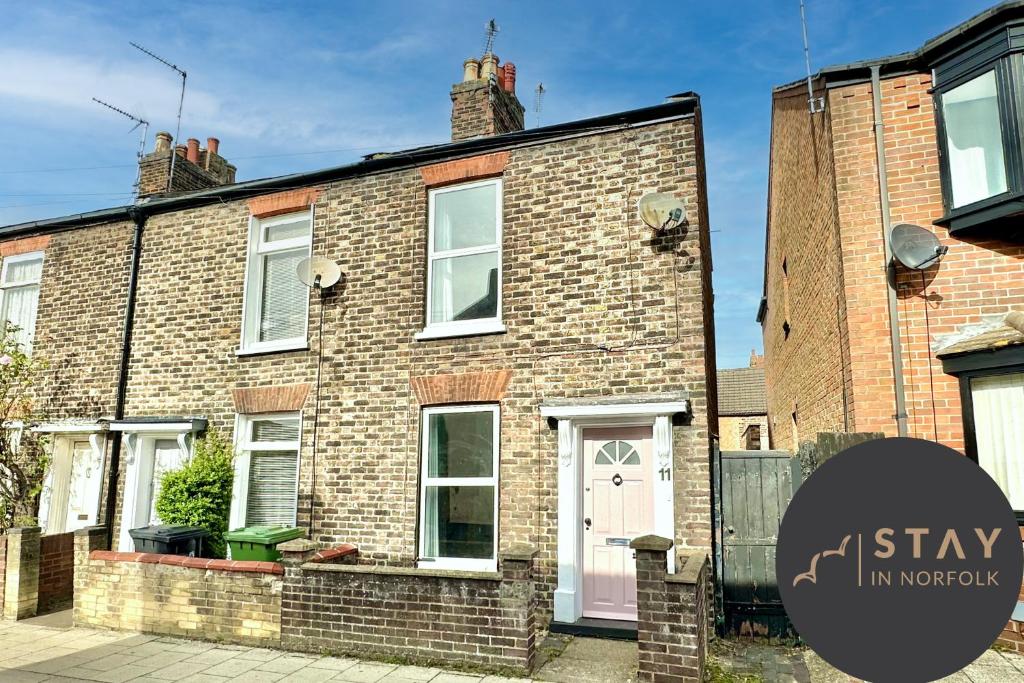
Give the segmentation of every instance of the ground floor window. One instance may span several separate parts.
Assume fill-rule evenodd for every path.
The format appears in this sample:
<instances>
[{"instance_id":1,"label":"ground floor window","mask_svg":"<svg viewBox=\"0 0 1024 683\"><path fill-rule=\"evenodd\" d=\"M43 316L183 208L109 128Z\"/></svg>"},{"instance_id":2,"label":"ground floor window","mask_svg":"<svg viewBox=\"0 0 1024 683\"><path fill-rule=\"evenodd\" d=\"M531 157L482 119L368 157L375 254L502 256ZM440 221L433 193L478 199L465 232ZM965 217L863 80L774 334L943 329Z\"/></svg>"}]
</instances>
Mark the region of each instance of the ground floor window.
<instances>
[{"instance_id":1,"label":"ground floor window","mask_svg":"<svg viewBox=\"0 0 1024 683\"><path fill-rule=\"evenodd\" d=\"M422 466L420 490L420 560L423 567L477 570L495 570L497 540L499 409L495 404L424 409L422 424Z\"/></svg>"},{"instance_id":2,"label":"ground floor window","mask_svg":"<svg viewBox=\"0 0 1024 683\"><path fill-rule=\"evenodd\" d=\"M233 517L233 526L295 526L296 520L301 418L298 413L282 413L269 415L241 416L239 420L239 457L236 466L236 493L241 500L235 500L241 506Z\"/></svg>"},{"instance_id":3,"label":"ground floor window","mask_svg":"<svg viewBox=\"0 0 1024 683\"><path fill-rule=\"evenodd\" d=\"M978 463L996 482L1006 495L1014 510L1024 512L1024 417L1024 372L970 377L970 391L973 410L974 431Z\"/></svg>"}]
</instances>

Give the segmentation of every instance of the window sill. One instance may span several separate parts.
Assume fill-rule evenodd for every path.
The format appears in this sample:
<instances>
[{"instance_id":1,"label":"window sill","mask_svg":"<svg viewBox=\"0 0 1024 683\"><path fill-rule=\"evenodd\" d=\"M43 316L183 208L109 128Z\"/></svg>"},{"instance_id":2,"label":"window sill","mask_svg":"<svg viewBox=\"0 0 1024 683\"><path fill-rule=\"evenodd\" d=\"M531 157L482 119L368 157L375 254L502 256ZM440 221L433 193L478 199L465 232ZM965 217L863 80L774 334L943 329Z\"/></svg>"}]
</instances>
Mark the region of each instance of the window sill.
<instances>
[{"instance_id":1,"label":"window sill","mask_svg":"<svg viewBox=\"0 0 1024 683\"><path fill-rule=\"evenodd\" d=\"M246 348L240 348L235 351L235 355L239 357L264 355L289 352L305 352L310 350L308 342L304 340L297 342L292 342L285 344L250 347Z\"/></svg>"},{"instance_id":2,"label":"window sill","mask_svg":"<svg viewBox=\"0 0 1024 683\"><path fill-rule=\"evenodd\" d=\"M477 561L454 558L448 558L426 559L422 558L416 561L416 569L422 571L429 571L442 572L446 574L480 574L497 572L497 562L493 560L483 560Z\"/></svg>"},{"instance_id":3,"label":"window sill","mask_svg":"<svg viewBox=\"0 0 1024 683\"><path fill-rule=\"evenodd\" d=\"M1024 193L1016 192L1014 193L1005 193L958 208L950 210L947 214L932 223L937 226L946 227L952 235L995 226L1005 219L1024 213Z\"/></svg>"},{"instance_id":4,"label":"window sill","mask_svg":"<svg viewBox=\"0 0 1024 683\"><path fill-rule=\"evenodd\" d=\"M498 321L483 321L485 322L455 325L443 325L429 326L413 336L417 341L497 334L502 334L507 332L505 325Z\"/></svg>"}]
</instances>

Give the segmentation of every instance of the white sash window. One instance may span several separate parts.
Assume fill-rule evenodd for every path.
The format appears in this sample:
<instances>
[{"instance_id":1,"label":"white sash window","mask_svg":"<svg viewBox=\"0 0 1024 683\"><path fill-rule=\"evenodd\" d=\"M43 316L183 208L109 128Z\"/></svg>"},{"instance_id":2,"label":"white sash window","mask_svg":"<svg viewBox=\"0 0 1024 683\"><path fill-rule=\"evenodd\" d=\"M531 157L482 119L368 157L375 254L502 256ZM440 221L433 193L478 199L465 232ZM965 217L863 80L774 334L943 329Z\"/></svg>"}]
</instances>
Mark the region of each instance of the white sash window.
<instances>
[{"instance_id":1,"label":"white sash window","mask_svg":"<svg viewBox=\"0 0 1024 683\"><path fill-rule=\"evenodd\" d=\"M31 351L35 328L43 263L43 252L35 252L25 254L13 255L4 259L0 273L0 315L7 324L19 328L15 336L27 352Z\"/></svg>"},{"instance_id":2,"label":"white sash window","mask_svg":"<svg viewBox=\"0 0 1024 683\"><path fill-rule=\"evenodd\" d=\"M309 289L298 279L297 268L300 261L310 256L312 237L312 209L301 212L264 219L253 217L251 221L244 302L241 353L255 353L306 348L307 344Z\"/></svg>"},{"instance_id":3,"label":"white sash window","mask_svg":"<svg viewBox=\"0 0 1024 683\"><path fill-rule=\"evenodd\" d=\"M253 526L292 526L296 525L301 418L298 413L281 413L277 414L239 416L236 428L236 439L238 454L235 460L235 476L230 523L231 529Z\"/></svg>"}]
</instances>

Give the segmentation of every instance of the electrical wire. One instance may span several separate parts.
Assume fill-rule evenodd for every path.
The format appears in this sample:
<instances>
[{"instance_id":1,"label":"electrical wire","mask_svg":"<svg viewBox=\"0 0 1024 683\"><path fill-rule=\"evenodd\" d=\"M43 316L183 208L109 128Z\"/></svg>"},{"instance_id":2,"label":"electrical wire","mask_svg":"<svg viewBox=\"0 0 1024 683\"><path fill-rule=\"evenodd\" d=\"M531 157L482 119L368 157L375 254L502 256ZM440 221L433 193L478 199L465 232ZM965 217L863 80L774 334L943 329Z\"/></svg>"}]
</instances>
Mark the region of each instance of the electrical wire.
<instances>
[{"instance_id":1,"label":"electrical wire","mask_svg":"<svg viewBox=\"0 0 1024 683\"><path fill-rule=\"evenodd\" d=\"M309 536L311 540L315 540L315 512L317 469L318 431L320 412L323 351L323 336L325 305L325 297L323 289L318 286L316 288L319 294L318 356L317 360L316 391L314 406L312 446L311 462L312 472L311 478L312 482L310 500L310 527Z\"/></svg>"},{"instance_id":2,"label":"electrical wire","mask_svg":"<svg viewBox=\"0 0 1024 683\"><path fill-rule=\"evenodd\" d=\"M934 377L931 355L930 353L926 355L928 364L930 392L933 420L933 435L935 442L939 441L937 430L937 411L936 407ZM929 301L928 297L924 271L920 271L922 286L922 296L925 307L924 311L926 335L926 344L930 344L931 336L930 330Z\"/></svg>"}]
</instances>

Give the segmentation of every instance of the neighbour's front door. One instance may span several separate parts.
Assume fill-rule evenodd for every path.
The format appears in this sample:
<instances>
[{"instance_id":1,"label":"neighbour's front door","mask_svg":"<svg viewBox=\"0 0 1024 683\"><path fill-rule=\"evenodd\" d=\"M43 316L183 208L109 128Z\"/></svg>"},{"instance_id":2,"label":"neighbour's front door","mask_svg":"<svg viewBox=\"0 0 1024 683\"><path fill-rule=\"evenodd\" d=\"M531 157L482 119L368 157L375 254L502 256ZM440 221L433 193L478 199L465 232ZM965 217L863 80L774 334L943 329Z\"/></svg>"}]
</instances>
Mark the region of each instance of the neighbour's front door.
<instances>
[{"instance_id":1,"label":"neighbour's front door","mask_svg":"<svg viewBox=\"0 0 1024 683\"><path fill-rule=\"evenodd\" d=\"M583 616L588 617L624 620L637 620L635 559L629 545L632 538L653 533L654 511L652 468L652 431L650 427L586 428L583 433L584 474L583 479Z\"/></svg>"},{"instance_id":2,"label":"neighbour's front door","mask_svg":"<svg viewBox=\"0 0 1024 683\"><path fill-rule=\"evenodd\" d=\"M100 458L93 450L88 440L77 440L72 442L70 451L71 457L68 503L64 531L74 531L87 526L95 525L103 473Z\"/></svg>"}]
</instances>

